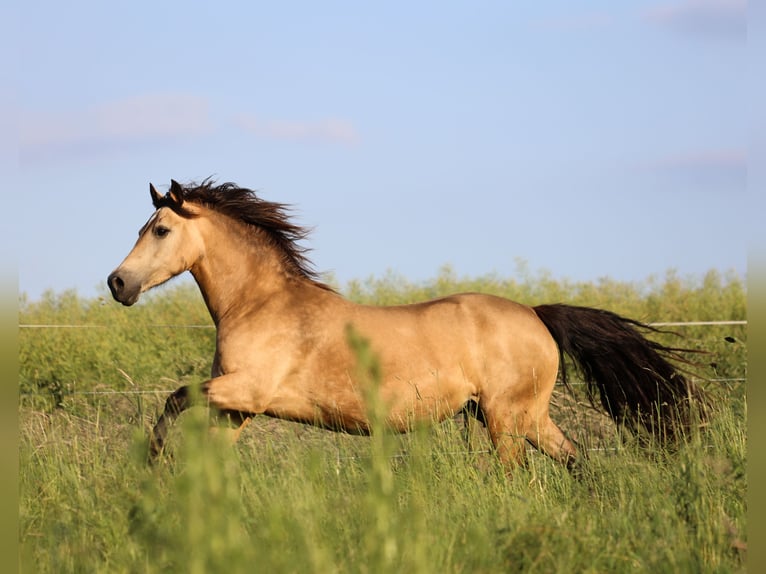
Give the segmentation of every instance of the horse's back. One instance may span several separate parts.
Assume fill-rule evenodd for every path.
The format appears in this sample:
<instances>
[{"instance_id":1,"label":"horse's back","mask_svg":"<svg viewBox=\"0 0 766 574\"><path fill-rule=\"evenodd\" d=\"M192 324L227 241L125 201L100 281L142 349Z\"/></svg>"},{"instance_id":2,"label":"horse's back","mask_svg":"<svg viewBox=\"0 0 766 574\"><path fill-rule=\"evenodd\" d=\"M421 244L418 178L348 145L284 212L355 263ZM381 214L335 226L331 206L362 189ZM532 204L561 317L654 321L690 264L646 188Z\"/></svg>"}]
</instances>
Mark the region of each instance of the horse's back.
<instances>
[{"instance_id":1,"label":"horse's back","mask_svg":"<svg viewBox=\"0 0 766 574\"><path fill-rule=\"evenodd\" d=\"M555 345L547 329L531 307L499 296L479 293L460 293L414 304L385 307L362 307L364 311L355 315L353 322L358 322L361 329L367 328L372 332L390 328L399 335L406 334L425 337L444 343L463 346L469 343L481 345L495 341L506 346L519 338L536 341L543 346Z\"/></svg>"}]
</instances>

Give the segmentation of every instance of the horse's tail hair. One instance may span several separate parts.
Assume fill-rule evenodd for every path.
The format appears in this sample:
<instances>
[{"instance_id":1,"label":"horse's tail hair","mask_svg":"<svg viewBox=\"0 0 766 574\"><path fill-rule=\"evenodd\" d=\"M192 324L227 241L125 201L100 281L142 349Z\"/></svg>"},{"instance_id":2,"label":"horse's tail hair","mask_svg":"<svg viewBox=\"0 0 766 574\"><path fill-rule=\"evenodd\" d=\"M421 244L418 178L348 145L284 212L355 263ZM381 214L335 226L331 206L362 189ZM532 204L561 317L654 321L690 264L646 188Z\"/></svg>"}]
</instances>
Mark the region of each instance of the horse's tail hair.
<instances>
[{"instance_id":1,"label":"horse's tail hair","mask_svg":"<svg viewBox=\"0 0 766 574\"><path fill-rule=\"evenodd\" d=\"M560 304L538 306L533 309L556 341L562 357L560 370L564 384L569 388L564 356L569 356L580 370L587 387L590 400L595 405L593 398L597 390L602 407L617 423L635 431L646 430L663 441L674 437L704 419L706 402L701 390L681 373L670 361L691 364L682 354L689 350L666 346L646 338L642 332L660 332L656 328L605 310Z\"/></svg>"}]
</instances>

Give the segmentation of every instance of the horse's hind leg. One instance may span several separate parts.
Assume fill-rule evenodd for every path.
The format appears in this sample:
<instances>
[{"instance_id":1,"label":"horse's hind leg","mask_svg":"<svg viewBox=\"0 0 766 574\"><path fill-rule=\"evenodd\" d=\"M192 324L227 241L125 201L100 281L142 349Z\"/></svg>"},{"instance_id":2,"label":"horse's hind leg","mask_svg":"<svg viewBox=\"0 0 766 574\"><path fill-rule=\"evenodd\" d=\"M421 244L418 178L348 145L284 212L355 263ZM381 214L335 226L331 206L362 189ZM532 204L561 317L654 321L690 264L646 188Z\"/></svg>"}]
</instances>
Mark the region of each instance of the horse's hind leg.
<instances>
[{"instance_id":1,"label":"horse's hind leg","mask_svg":"<svg viewBox=\"0 0 766 574\"><path fill-rule=\"evenodd\" d=\"M578 455L576 448L555 423L550 418L546 411L527 433L527 440L540 451L563 464L570 470L574 470Z\"/></svg>"},{"instance_id":2,"label":"horse's hind leg","mask_svg":"<svg viewBox=\"0 0 766 574\"><path fill-rule=\"evenodd\" d=\"M574 471L578 456L576 448L553 421L546 415L538 419L531 417L525 412L509 413L505 417L499 417L495 414L488 414L488 431L497 453L501 461L508 469L509 473L513 465L524 465L526 461L526 446L528 442L548 456L564 464L570 471Z\"/></svg>"},{"instance_id":3,"label":"horse's hind leg","mask_svg":"<svg viewBox=\"0 0 766 574\"><path fill-rule=\"evenodd\" d=\"M527 422L523 413L516 413L512 411L500 412L494 409L482 409L486 420L488 433L497 454L509 474L513 467L526 465L526 444L527 438L526 434Z\"/></svg>"}]
</instances>

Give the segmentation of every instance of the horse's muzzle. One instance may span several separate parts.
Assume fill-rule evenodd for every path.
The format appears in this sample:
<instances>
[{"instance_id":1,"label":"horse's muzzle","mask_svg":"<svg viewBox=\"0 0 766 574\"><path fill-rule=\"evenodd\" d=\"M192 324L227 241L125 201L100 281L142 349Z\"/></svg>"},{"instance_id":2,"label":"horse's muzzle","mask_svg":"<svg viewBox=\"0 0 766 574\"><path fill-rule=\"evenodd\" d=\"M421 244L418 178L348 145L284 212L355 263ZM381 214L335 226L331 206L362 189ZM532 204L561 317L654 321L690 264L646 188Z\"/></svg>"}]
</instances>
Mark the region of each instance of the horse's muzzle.
<instances>
[{"instance_id":1,"label":"horse's muzzle","mask_svg":"<svg viewBox=\"0 0 766 574\"><path fill-rule=\"evenodd\" d=\"M110 274L107 280L107 284L114 299L126 306L131 306L137 301L140 293L140 287L133 286L132 282L128 281L116 270Z\"/></svg>"}]
</instances>

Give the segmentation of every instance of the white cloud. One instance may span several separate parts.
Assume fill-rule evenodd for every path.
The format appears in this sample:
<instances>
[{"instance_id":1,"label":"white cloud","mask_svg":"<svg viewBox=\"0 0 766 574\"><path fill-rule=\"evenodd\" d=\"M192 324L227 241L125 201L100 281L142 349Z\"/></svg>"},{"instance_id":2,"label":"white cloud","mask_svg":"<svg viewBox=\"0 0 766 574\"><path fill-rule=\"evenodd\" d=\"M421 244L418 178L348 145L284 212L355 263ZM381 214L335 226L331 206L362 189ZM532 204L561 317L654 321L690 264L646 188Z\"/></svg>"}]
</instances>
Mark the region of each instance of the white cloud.
<instances>
[{"instance_id":1,"label":"white cloud","mask_svg":"<svg viewBox=\"0 0 766 574\"><path fill-rule=\"evenodd\" d=\"M681 2L669 3L655 6L644 14L649 21L682 33L705 38L724 39L745 41L747 26L747 0L686 0Z\"/></svg>"},{"instance_id":2,"label":"white cloud","mask_svg":"<svg viewBox=\"0 0 766 574\"><path fill-rule=\"evenodd\" d=\"M657 160L655 166L662 169L745 169L747 166L747 155L744 149L731 148L727 149L705 150L669 155Z\"/></svg>"},{"instance_id":3,"label":"white cloud","mask_svg":"<svg viewBox=\"0 0 766 574\"><path fill-rule=\"evenodd\" d=\"M641 166L642 171L653 174L667 180L686 185L698 190L715 189L731 192L743 192L746 187L748 165L747 152L744 148L723 148L715 149L699 150L667 155L660 157Z\"/></svg>"},{"instance_id":4,"label":"white cloud","mask_svg":"<svg viewBox=\"0 0 766 574\"><path fill-rule=\"evenodd\" d=\"M347 145L356 145L360 140L360 135L351 121L337 118L328 118L315 121L271 120L263 120L252 115L243 114L235 117L233 121L237 127L261 137L283 140L328 143L337 143Z\"/></svg>"},{"instance_id":5,"label":"white cloud","mask_svg":"<svg viewBox=\"0 0 766 574\"><path fill-rule=\"evenodd\" d=\"M58 112L22 110L19 125L20 160L27 163L59 157L86 157L136 148L148 144L168 142L208 135L221 128L212 119L209 102L206 98L188 94L149 94L108 102L82 109ZM265 138L285 141L339 144L354 146L361 138L352 122L338 118L328 118L312 121L262 119L252 115L230 115L230 125Z\"/></svg>"},{"instance_id":6,"label":"white cloud","mask_svg":"<svg viewBox=\"0 0 766 574\"><path fill-rule=\"evenodd\" d=\"M206 99L197 96L182 94L150 94L114 101L84 109L56 113L25 110L22 114L20 125L20 145L22 159L57 151L97 148L201 135L211 132L213 128Z\"/></svg>"}]
</instances>

